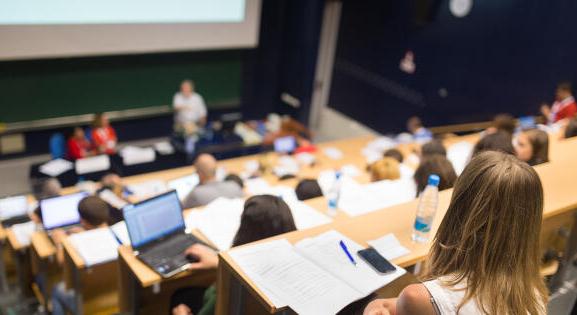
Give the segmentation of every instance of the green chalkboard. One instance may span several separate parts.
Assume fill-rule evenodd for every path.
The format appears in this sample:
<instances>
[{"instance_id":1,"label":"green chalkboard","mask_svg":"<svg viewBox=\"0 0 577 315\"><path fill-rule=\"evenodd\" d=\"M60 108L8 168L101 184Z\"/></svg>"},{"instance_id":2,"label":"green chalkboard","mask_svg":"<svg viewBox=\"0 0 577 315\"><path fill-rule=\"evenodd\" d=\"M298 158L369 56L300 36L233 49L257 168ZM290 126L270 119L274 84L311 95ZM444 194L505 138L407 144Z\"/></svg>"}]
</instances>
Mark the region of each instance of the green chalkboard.
<instances>
[{"instance_id":1,"label":"green chalkboard","mask_svg":"<svg viewBox=\"0 0 577 315\"><path fill-rule=\"evenodd\" d=\"M171 104L172 98L182 80L188 78L195 80L197 91L204 97L209 109L238 106L240 102L242 51L231 50L203 52L102 57L0 62L0 122L16 122L99 112L167 105Z\"/></svg>"}]
</instances>

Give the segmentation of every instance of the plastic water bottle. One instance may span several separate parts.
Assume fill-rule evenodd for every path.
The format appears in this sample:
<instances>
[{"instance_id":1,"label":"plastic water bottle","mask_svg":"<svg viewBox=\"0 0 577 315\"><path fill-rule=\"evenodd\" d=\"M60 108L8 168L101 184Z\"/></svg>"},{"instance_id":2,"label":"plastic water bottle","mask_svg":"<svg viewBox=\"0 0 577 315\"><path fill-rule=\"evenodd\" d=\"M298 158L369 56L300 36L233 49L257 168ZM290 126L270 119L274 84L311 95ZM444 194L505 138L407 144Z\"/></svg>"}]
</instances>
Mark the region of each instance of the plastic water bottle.
<instances>
[{"instance_id":1,"label":"plastic water bottle","mask_svg":"<svg viewBox=\"0 0 577 315\"><path fill-rule=\"evenodd\" d=\"M428 179L428 183L425 189L421 194L416 214L416 217L414 225L414 229L412 237L413 241L421 243L427 242L431 228L433 220L434 219L438 204L438 187L440 180L439 176L435 174L431 174Z\"/></svg>"},{"instance_id":2,"label":"plastic water bottle","mask_svg":"<svg viewBox=\"0 0 577 315\"><path fill-rule=\"evenodd\" d=\"M338 170L336 173L335 171L335 180L333 184L327 193L326 197L328 201L328 215L333 216L335 216L337 212L338 200L339 200L341 184L341 174Z\"/></svg>"}]
</instances>

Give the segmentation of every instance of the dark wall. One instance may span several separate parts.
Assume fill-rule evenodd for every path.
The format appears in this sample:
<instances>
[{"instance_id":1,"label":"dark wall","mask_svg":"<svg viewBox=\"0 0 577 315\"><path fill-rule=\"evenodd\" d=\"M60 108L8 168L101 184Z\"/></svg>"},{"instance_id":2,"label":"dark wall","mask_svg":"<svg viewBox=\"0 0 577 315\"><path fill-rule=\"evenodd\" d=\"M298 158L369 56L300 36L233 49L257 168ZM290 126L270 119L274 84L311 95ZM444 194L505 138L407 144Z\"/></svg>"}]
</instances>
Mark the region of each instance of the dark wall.
<instances>
[{"instance_id":1,"label":"dark wall","mask_svg":"<svg viewBox=\"0 0 577 315\"><path fill-rule=\"evenodd\" d=\"M577 31L575 15L577 2L569 0L546 1L532 0L496 0L474 1L472 12L464 18L454 17L449 10L449 0L368 0L362 1L344 0L330 100L331 106L382 132L397 132L404 129L406 119L412 115L420 115L428 126L488 120L496 113L508 112L517 116L537 113L540 102L552 100L556 83L563 80L577 81ZM400 61L408 50L414 52L416 68L415 74L407 74L399 69Z\"/></svg>"}]
</instances>

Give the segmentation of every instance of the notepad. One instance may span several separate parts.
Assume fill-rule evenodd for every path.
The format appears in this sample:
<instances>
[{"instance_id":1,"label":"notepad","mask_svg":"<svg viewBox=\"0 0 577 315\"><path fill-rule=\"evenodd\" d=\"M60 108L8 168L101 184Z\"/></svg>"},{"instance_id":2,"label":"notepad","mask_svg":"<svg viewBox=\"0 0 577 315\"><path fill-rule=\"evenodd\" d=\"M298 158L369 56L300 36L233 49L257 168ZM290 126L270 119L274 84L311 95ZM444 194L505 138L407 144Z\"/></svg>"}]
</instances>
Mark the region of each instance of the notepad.
<instances>
[{"instance_id":1,"label":"notepad","mask_svg":"<svg viewBox=\"0 0 577 315\"><path fill-rule=\"evenodd\" d=\"M406 247L402 246L396 237L391 233L389 233L380 238L366 242L380 254L387 259L390 260L409 254L410 252Z\"/></svg>"},{"instance_id":2,"label":"notepad","mask_svg":"<svg viewBox=\"0 0 577 315\"><path fill-rule=\"evenodd\" d=\"M12 225L11 228L19 244L23 246L29 246L31 241L31 237L32 235L36 230L36 225L33 221L29 221L29 222L17 224Z\"/></svg>"},{"instance_id":3,"label":"notepad","mask_svg":"<svg viewBox=\"0 0 577 315\"><path fill-rule=\"evenodd\" d=\"M85 265L88 267L117 259L117 249L119 244L111 230L107 227L100 228L73 234L69 236L70 242L84 261Z\"/></svg>"},{"instance_id":4,"label":"notepad","mask_svg":"<svg viewBox=\"0 0 577 315\"><path fill-rule=\"evenodd\" d=\"M335 314L350 303L362 298L379 288L384 286L404 274L405 270L399 267L395 272L385 275L381 275L375 271L355 253L362 247L340 233L333 230L322 234L316 237L303 240L293 246L284 239L234 249L230 251L230 255L239 266L255 284L269 299L278 308L289 305L297 314L312 315ZM351 263L339 246L340 239L344 241L358 262L356 266Z\"/></svg>"},{"instance_id":5,"label":"notepad","mask_svg":"<svg viewBox=\"0 0 577 315\"><path fill-rule=\"evenodd\" d=\"M47 175L52 177L56 177L67 171L72 169L73 167L73 163L69 161L60 158L58 159L52 160L44 164L39 167L39 171Z\"/></svg>"},{"instance_id":6,"label":"notepad","mask_svg":"<svg viewBox=\"0 0 577 315\"><path fill-rule=\"evenodd\" d=\"M79 175L96 172L103 171L110 169L111 164L110 163L110 159L108 155L97 155L99 156L89 157L85 158L76 160L75 165L76 173Z\"/></svg>"}]
</instances>

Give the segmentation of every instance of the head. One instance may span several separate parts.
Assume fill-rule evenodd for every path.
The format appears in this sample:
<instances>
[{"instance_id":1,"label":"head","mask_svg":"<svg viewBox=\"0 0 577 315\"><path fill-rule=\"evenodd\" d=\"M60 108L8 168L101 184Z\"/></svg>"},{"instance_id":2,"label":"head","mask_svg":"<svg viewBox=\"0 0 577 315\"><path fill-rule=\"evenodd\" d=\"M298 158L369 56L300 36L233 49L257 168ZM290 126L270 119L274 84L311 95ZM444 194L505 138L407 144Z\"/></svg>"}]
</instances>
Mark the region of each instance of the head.
<instances>
[{"instance_id":1,"label":"head","mask_svg":"<svg viewBox=\"0 0 577 315\"><path fill-rule=\"evenodd\" d=\"M236 174L228 174L224 179L224 181L231 181L239 185L240 188L244 188L244 183L241 177Z\"/></svg>"},{"instance_id":2,"label":"head","mask_svg":"<svg viewBox=\"0 0 577 315\"><path fill-rule=\"evenodd\" d=\"M514 118L509 114L499 114L494 117L492 127L496 129L498 131L502 131L508 133L512 135L515 131L517 123L516 122Z\"/></svg>"},{"instance_id":3,"label":"head","mask_svg":"<svg viewBox=\"0 0 577 315\"><path fill-rule=\"evenodd\" d=\"M375 182L383 180L395 180L400 178L400 163L393 158L386 157L371 164L370 169L371 181Z\"/></svg>"},{"instance_id":4,"label":"head","mask_svg":"<svg viewBox=\"0 0 577 315\"><path fill-rule=\"evenodd\" d=\"M444 276L453 275L447 284L453 285L463 280L467 281L467 289L463 303L474 298L487 314L543 314L546 296L546 291L539 272L540 253L539 244L543 207L543 190L538 175L531 167L512 156L497 152L484 152L474 157L457 180L448 209L439 227L430 250L426 279L434 279Z\"/></svg>"},{"instance_id":5,"label":"head","mask_svg":"<svg viewBox=\"0 0 577 315\"><path fill-rule=\"evenodd\" d=\"M517 157L521 160L526 162L530 165L537 165L543 163L548 162L549 141L547 132L537 129L532 129L519 134L515 142L515 150Z\"/></svg>"},{"instance_id":6,"label":"head","mask_svg":"<svg viewBox=\"0 0 577 315\"><path fill-rule=\"evenodd\" d=\"M556 100L560 101L568 97L572 96L572 87L570 82L562 82L557 85L556 92Z\"/></svg>"},{"instance_id":7,"label":"head","mask_svg":"<svg viewBox=\"0 0 577 315\"><path fill-rule=\"evenodd\" d=\"M494 132L496 133L486 135L478 141L473 150L472 157L482 152L487 151L497 151L508 154L514 155L515 151L513 147L512 138L511 134L501 131Z\"/></svg>"},{"instance_id":8,"label":"head","mask_svg":"<svg viewBox=\"0 0 577 315\"><path fill-rule=\"evenodd\" d=\"M422 122L420 118L416 116L412 116L414 117L410 117L407 121L407 129L410 133L414 133L419 129L423 127L423 126Z\"/></svg>"},{"instance_id":9,"label":"head","mask_svg":"<svg viewBox=\"0 0 577 315\"><path fill-rule=\"evenodd\" d=\"M393 158L399 162L400 163L404 162L403 161L403 156L401 152L397 149L395 148L391 148L393 149L389 149L384 152L383 157L389 157Z\"/></svg>"},{"instance_id":10,"label":"head","mask_svg":"<svg viewBox=\"0 0 577 315\"><path fill-rule=\"evenodd\" d=\"M72 135L74 139L81 140L85 139L85 134L83 128L79 127L75 127L73 130L73 134Z\"/></svg>"},{"instance_id":11,"label":"head","mask_svg":"<svg viewBox=\"0 0 577 315\"><path fill-rule=\"evenodd\" d=\"M101 183L102 187L110 190L117 194L123 193L122 192L123 186L121 177L117 174L111 172L104 175L101 179Z\"/></svg>"},{"instance_id":12,"label":"head","mask_svg":"<svg viewBox=\"0 0 577 315\"><path fill-rule=\"evenodd\" d=\"M109 220L110 210L109 205L105 201L98 197L94 196L90 196L81 200L78 206L78 210L81 220L81 224L84 228L88 230L92 229L97 228L106 224Z\"/></svg>"},{"instance_id":13,"label":"head","mask_svg":"<svg viewBox=\"0 0 577 315\"><path fill-rule=\"evenodd\" d=\"M440 155L446 156L447 154L446 150L441 140L433 140L424 144L421 148L421 157L424 157L437 154Z\"/></svg>"},{"instance_id":14,"label":"head","mask_svg":"<svg viewBox=\"0 0 577 315\"><path fill-rule=\"evenodd\" d=\"M34 194L35 199L39 200L52 197L60 196L61 194L62 187L59 181L55 178L43 178L37 179L31 181L32 190L33 196Z\"/></svg>"},{"instance_id":15,"label":"head","mask_svg":"<svg viewBox=\"0 0 577 315\"><path fill-rule=\"evenodd\" d=\"M575 119L570 120L568 124L565 129L564 136L564 138L569 138L577 136L577 118L573 118Z\"/></svg>"},{"instance_id":16,"label":"head","mask_svg":"<svg viewBox=\"0 0 577 315\"><path fill-rule=\"evenodd\" d=\"M297 198L302 201L314 198L323 196L322 191L316 179L303 179L296 185L295 191Z\"/></svg>"},{"instance_id":17,"label":"head","mask_svg":"<svg viewBox=\"0 0 577 315\"><path fill-rule=\"evenodd\" d=\"M194 93L194 82L191 80L185 80L181 83L180 88L180 92L186 96L188 96Z\"/></svg>"},{"instance_id":18,"label":"head","mask_svg":"<svg viewBox=\"0 0 577 315\"><path fill-rule=\"evenodd\" d=\"M97 115L96 113L93 119L93 127L96 128L105 128L109 126L109 121L107 115L104 113L98 113Z\"/></svg>"},{"instance_id":19,"label":"head","mask_svg":"<svg viewBox=\"0 0 577 315\"><path fill-rule=\"evenodd\" d=\"M436 174L440 177L439 190L447 189L453 187L454 183L456 180L457 176L451 163L447 158L441 155L432 155L423 158L414 174L414 179L417 186L417 195L423 191L427 185L429 176L432 174Z\"/></svg>"},{"instance_id":20,"label":"head","mask_svg":"<svg viewBox=\"0 0 577 315\"><path fill-rule=\"evenodd\" d=\"M217 166L217 161L212 155L204 153L206 154L200 154L195 161L194 165L198 174L200 185L210 181L215 180L216 176Z\"/></svg>"},{"instance_id":21,"label":"head","mask_svg":"<svg viewBox=\"0 0 577 315\"><path fill-rule=\"evenodd\" d=\"M246 200L241 218L241 223L233 242L233 246L237 246L296 230L296 227L289 207L281 198L269 195L257 195Z\"/></svg>"}]
</instances>

